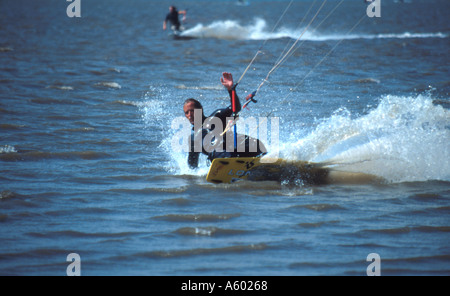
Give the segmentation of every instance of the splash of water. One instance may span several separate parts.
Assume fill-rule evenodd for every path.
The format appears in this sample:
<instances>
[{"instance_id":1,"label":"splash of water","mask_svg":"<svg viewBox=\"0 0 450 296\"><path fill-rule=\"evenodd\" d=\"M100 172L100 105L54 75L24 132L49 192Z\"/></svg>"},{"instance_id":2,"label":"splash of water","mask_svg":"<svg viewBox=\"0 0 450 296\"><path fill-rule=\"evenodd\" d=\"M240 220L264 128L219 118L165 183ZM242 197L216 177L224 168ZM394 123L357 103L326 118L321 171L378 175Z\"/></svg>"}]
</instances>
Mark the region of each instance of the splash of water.
<instances>
[{"instance_id":1,"label":"splash of water","mask_svg":"<svg viewBox=\"0 0 450 296\"><path fill-rule=\"evenodd\" d=\"M0 154L5 153L5 154L8 153L16 153L17 151L15 147L14 146L6 145L2 145L4 146L0 146Z\"/></svg>"},{"instance_id":2,"label":"splash of water","mask_svg":"<svg viewBox=\"0 0 450 296\"><path fill-rule=\"evenodd\" d=\"M450 153L449 149L450 137L450 112L439 105L433 104L433 100L430 95L406 96L399 96L387 95L382 97L378 106L366 115L352 119L350 112L344 109L321 121L313 131L305 137L293 143L286 143L277 151L281 158L292 160L305 160L322 163L329 163L333 169L337 170L370 174L381 177L391 182L404 182L437 180L450 181Z\"/></svg>"},{"instance_id":3,"label":"splash of water","mask_svg":"<svg viewBox=\"0 0 450 296\"><path fill-rule=\"evenodd\" d=\"M256 40L277 39L286 38L297 39L304 30L304 28L293 29L284 27L279 28L274 31L268 30L266 20L259 18L255 18L251 24L245 25L240 24L238 21L228 20L215 21L208 25L198 24L182 33L183 36L198 38L210 38L236 40ZM309 30L302 36L302 40L315 41L340 40L343 39L347 40L356 39L397 39L420 38L446 38L449 36L441 32L431 33L416 33L412 32L396 33L364 34L328 34L313 30Z\"/></svg>"},{"instance_id":4,"label":"splash of water","mask_svg":"<svg viewBox=\"0 0 450 296\"><path fill-rule=\"evenodd\" d=\"M231 20L220 21L216 21L208 25L198 24L194 27L183 32L183 35L186 36L198 38L215 38L220 39L243 40L252 40L265 39L263 35L264 35L266 24L264 20L257 18L254 23L248 26L242 26L239 22Z\"/></svg>"}]
</instances>

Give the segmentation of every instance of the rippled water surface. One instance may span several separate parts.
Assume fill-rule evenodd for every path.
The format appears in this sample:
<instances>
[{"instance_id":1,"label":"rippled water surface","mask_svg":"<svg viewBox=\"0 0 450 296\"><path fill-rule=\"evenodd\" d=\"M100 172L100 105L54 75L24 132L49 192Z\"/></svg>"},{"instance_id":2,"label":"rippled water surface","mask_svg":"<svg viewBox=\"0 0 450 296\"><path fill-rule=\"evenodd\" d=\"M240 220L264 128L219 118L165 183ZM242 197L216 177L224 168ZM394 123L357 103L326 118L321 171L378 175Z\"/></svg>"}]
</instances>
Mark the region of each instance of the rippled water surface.
<instances>
[{"instance_id":1,"label":"rippled water surface","mask_svg":"<svg viewBox=\"0 0 450 296\"><path fill-rule=\"evenodd\" d=\"M449 77L449 40L448 1L382 1L382 18L368 18L364 1L292 1L252 1L245 7L233 1L180 1L176 6L188 9L185 40L175 40L161 27L170 2L162 1L81 0L81 19L66 16L67 1L19 1L5 0L0 3L0 275L66 275L68 253L80 254L82 275L366 275L368 253L380 254L382 275L449 275L450 252ZM258 87L275 63L301 35L291 56L272 73L257 95L258 102L242 113L241 118L279 118L279 145L269 145L270 153L291 160L306 160L326 164L340 177L325 185L310 185L301 180L287 180L280 182L244 182L228 185L206 183L207 163L203 158L197 170L188 169L185 153L172 148L179 127L171 124L182 115L182 104L188 96L201 100L207 114L230 103L219 79L224 70L239 78L257 52L262 50L237 87L241 98Z\"/></svg>"}]
</instances>

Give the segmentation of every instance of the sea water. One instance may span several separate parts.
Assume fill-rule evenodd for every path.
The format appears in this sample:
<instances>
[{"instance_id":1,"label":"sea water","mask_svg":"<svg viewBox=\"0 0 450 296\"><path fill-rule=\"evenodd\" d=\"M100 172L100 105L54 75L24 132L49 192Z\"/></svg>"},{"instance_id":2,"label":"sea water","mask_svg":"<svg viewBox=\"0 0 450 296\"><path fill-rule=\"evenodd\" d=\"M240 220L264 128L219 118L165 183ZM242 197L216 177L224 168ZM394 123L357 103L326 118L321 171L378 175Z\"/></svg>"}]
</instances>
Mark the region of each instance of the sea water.
<instances>
[{"instance_id":1,"label":"sea water","mask_svg":"<svg viewBox=\"0 0 450 296\"><path fill-rule=\"evenodd\" d=\"M81 0L81 17L68 17L66 1L5 1L0 2L0 275L67 275L68 254L79 254L81 275L367 275L369 253L379 254L381 275L449 275L450 192L449 37L448 1L413 0L405 2L381 1L381 17L368 18L365 1L250 1L245 7L233 1L179 1L178 9L188 9L184 35L192 38L176 41L161 27L170 3L165 1ZM278 118L277 146L268 138L269 153L290 160L304 160L325 164L335 171L376 176L369 180L345 178L343 182L312 186L301 182L244 182L227 185L207 184L208 161L202 157L199 169L189 169L184 151L174 151L172 143L178 131L173 122L183 116L182 103L190 96L201 101L207 114L229 105L229 97L219 80L223 71L231 72L237 81L257 54L236 90L242 100L264 82L253 102L241 114L241 118ZM287 52L286 59L265 79Z\"/></svg>"}]
</instances>

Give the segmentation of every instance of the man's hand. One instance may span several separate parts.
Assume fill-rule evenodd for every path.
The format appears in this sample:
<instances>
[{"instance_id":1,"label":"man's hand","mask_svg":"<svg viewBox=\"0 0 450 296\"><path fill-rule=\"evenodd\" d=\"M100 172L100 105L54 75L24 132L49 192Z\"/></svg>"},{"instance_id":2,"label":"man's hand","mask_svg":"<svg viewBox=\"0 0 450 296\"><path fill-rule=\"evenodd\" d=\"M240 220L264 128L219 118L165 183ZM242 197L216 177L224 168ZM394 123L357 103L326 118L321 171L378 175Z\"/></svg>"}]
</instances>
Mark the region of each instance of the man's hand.
<instances>
[{"instance_id":1,"label":"man's hand","mask_svg":"<svg viewBox=\"0 0 450 296\"><path fill-rule=\"evenodd\" d=\"M233 87L233 79L232 74L227 72L224 72L222 73L223 77L221 77L221 82L224 87L227 88L228 91L231 91Z\"/></svg>"}]
</instances>

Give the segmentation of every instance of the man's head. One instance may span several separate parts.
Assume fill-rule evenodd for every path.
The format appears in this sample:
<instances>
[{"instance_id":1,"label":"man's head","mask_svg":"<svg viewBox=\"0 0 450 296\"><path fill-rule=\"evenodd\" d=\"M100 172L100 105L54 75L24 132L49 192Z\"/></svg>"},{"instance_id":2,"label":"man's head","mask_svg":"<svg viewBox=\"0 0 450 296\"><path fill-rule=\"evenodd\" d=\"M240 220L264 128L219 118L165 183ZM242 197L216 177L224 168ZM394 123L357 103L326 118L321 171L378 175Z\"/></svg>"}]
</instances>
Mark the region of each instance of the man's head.
<instances>
[{"instance_id":1,"label":"man's head","mask_svg":"<svg viewBox=\"0 0 450 296\"><path fill-rule=\"evenodd\" d=\"M202 117L203 115L203 108L200 102L192 98L188 98L184 103L183 110L186 117L193 126L194 124L194 110L196 109L200 109L201 111Z\"/></svg>"}]
</instances>

